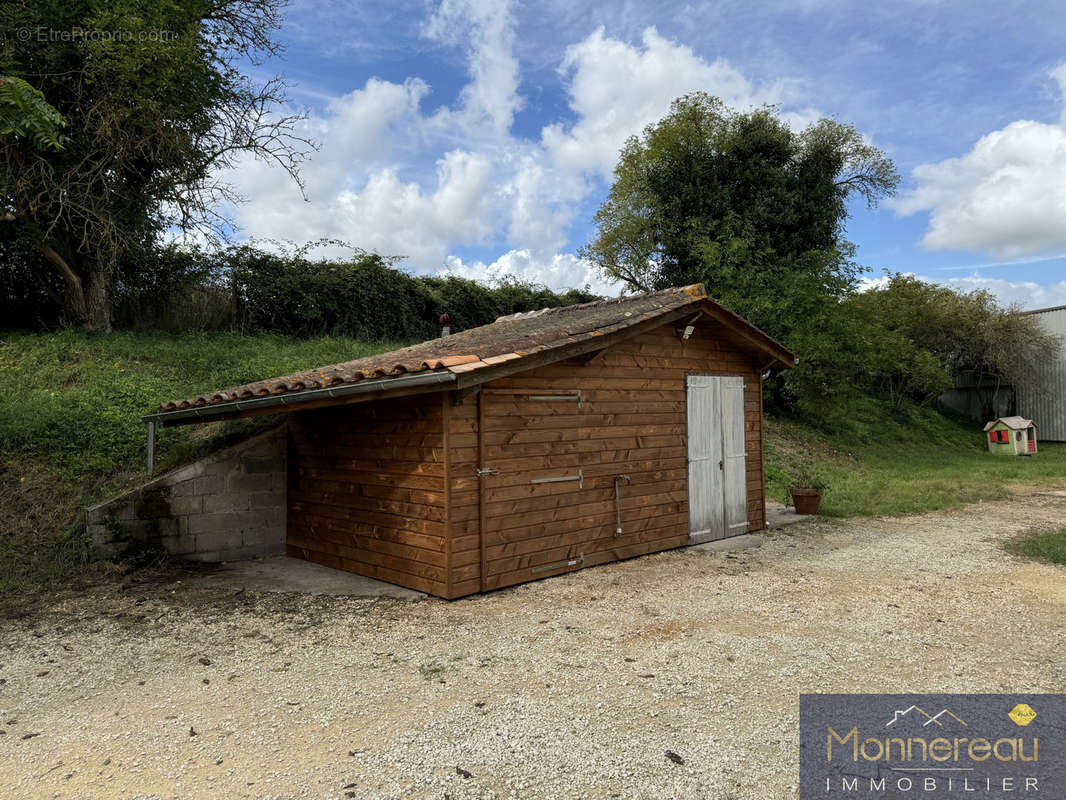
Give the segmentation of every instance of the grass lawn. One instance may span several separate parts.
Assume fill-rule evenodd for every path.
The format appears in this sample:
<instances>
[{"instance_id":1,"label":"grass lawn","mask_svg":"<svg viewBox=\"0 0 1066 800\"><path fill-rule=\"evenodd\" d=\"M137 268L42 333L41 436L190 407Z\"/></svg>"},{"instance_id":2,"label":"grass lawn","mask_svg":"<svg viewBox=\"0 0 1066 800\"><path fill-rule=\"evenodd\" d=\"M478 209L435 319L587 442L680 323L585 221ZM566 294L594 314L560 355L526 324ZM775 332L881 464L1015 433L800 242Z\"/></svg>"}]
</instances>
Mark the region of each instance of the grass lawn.
<instances>
[{"instance_id":1,"label":"grass lawn","mask_svg":"<svg viewBox=\"0 0 1066 800\"><path fill-rule=\"evenodd\" d=\"M1057 531L1042 533L1032 537L1014 542L1008 545L1007 549L1017 554L1040 560L1058 564L1066 565L1066 528Z\"/></svg>"},{"instance_id":2,"label":"grass lawn","mask_svg":"<svg viewBox=\"0 0 1066 800\"><path fill-rule=\"evenodd\" d=\"M834 517L920 512L1007 497L1009 484L1066 485L1066 445L1041 443L1034 457L999 457L988 454L980 424L949 418L928 409L913 409L904 416L869 411L871 424L833 435L796 422L768 418L766 436L768 497L784 501L791 476L800 464L808 463L827 484L821 514Z\"/></svg>"}]
</instances>

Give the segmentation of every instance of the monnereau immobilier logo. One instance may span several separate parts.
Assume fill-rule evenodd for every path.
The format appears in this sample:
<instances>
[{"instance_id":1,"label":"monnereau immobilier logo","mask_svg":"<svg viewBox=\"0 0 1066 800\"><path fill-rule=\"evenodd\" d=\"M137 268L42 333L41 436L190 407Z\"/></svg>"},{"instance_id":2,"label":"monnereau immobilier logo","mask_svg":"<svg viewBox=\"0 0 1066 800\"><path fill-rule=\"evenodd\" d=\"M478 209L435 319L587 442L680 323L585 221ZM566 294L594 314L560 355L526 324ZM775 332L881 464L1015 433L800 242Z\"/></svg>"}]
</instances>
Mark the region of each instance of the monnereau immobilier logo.
<instances>
[{"instance_id":1,"label":"monnereau immobilier logo","mask_svg":"<svg viewBox=\"0 0 1066 800\"><path fill-rule=\"evenodd\" d=\"M805 694L800 697L800 800L832 798L892 799L897 798L978 798L985 800L1028 798L1066 798L1066 694Z\"/></svg>"}]
</instances>

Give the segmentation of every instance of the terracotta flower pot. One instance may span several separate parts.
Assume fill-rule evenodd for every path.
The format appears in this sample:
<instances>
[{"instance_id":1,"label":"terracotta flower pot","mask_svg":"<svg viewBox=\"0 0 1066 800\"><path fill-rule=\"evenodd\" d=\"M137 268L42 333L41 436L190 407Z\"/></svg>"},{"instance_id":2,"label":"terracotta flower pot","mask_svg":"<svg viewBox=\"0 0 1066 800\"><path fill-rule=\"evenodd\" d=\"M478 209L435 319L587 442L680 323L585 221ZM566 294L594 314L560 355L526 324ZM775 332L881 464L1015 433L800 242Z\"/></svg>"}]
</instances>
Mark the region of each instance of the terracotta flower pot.
<instances>
[{"instance_id":1,"label":"terracotta flower pot","mask_svg":"<svg viewBox=\"0 0 1066 800\"><path fill-rule=\"evenodd\" d=\"M818 489L812 489L790 488L789 492L797 513L807 515L817 514L820 507L823 495L823 491Z\"/></svg>"}]
</instances>

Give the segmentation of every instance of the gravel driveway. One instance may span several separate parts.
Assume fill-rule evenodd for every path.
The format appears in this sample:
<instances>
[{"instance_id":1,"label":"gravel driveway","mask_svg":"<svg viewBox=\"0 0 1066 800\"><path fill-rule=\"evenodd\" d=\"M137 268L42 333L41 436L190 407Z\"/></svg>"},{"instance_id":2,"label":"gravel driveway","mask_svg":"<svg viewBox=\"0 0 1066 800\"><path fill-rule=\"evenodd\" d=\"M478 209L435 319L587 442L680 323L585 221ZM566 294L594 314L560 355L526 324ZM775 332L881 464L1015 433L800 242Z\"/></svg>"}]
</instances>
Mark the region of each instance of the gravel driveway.
<instances>
[{"instance_id":1,"label":"gravel driveway","mask_svg":"<svg viewBox=\"0 0 1066 800\"><path fill-rule=\"evenodd\" d=\"M773 533L763 547L737 553L672 551L459 601L332 598L295 595L207 593L177 583L103 588L0 622L0 781L6 797L285 798L789 798L796 794L798 693L810 691L1066 691L1066 569L1017 559L999 548L1011 536L1066 526L1066 497L1028 496L956 511L835 523L811 522Z\"/></svg>"}]
</instances>

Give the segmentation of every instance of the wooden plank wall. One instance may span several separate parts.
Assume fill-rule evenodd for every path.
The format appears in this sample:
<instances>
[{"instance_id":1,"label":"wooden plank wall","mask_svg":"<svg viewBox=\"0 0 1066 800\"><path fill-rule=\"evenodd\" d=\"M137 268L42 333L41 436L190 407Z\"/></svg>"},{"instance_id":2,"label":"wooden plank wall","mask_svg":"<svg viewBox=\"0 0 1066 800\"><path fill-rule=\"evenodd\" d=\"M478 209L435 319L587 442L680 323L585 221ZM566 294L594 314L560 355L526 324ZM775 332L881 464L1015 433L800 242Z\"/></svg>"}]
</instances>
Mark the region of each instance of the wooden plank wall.
<instances>
[{"instance_id":1,"label":"wooden plank wall","mask_svg":"<svg viewBox=\"0 0 1066 800\"><path fill-rule=\"evenodd\" d=\"M484 588L493 589L569 570L532 573L531 569L585 553L585 566L680 546L688 542L686 410L685 375L693 373L743 374L747 386L745 394L749 522L752 531L764 527L761 393L758 362L734 344L728 333L704 321L683 345L671 323L612 347L584 364L569 362L546 366L487 384L480 401L476 395L455 406L451 392L361 403L291 415L287 554L453 599L482 590L482 558L485 564ZM629 474L633 482L623 489L623 536L615 537L614 475ZM582 391L581 410L574 403L533 401L522 390L544 393ZM568 483L531 486L530 478L566 474L583 469L584 486ZM477 478L479 464L498 470L496 476ZM481 547L482 517L487 518L485 548ZM485 481L485 504L479 504L480 481Z\"/></svg>"},{"instance_id":2,"label":"wooden plank wall","mask_svg":"<svg viewBox=\"0 0 1066 800\"><path fill-rule=\"evenodd\" d=\"M362 403L292 414L290 425L287 551L288 555L447 597L450 571L447 530L449 506L446 485L444 410L446 395L436 394ZM449 430L449 446L470 445L476 436ZM462 495L453 498L465 503Z\"/></svg>"},{"instance_id":3,"label":"wooden plank wall","mask_svg":"<svg viewBox=\"0 0 1066 800\"><path fill-rule=\"evenodd\" d=\"M448 405L446 409L449 432L450 480L450 518L452 557L451 577L452 581L448 597L460 597L480 591L481 570L479 540L479 479L475 474L479 466L478 401L477 396L468 398L460 405Z\"/></svg>"},{"instance_id":4,"label":"wooden plank wall","mask_svg":"<svg viewBox=\"0 0 1066 800\"><path fill-rule=\"evenodd\" d=\"M749 530L764 528L761 387L757 357L737 346L725 330L703 321L690 341L682 343L672 323L612 347L587 363L563 362L486 384L481 400L485 426L481 433L484 466L500 471L485 480L484 509L477 508L477 479L470 481L478 465L478 398L472 398L447 412L463 437L451 443L452 598L480 590L480 529L485 523L485 588L492 589L574 569L569 568L533 573L531 569L572 558L583 552L585 566L681 546L688 543L686 408L685 376L690 373L743 375L746 384L745 397ZM554 393L581 390L583 401L579 411L574 404L533 401L514 390ZM629 474L633 482L623 489L623 536L615 537L614 475ZM567 483L532 486L529 478L571 474L581 467L585 484Z\"/></svg>"}]
</instances>

